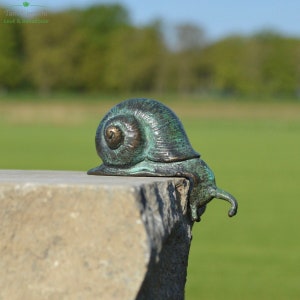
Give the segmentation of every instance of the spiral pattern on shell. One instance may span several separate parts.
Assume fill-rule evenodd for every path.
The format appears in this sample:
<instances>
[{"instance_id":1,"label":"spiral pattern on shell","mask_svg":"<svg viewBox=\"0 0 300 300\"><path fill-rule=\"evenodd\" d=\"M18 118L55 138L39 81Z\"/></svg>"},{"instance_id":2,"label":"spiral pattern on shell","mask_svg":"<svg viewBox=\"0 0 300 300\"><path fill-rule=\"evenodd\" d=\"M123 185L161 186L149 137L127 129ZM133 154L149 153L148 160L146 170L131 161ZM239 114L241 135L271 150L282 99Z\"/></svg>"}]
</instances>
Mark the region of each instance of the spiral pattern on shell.
<instances>
[{"instance_id":1,"label":"spiral pattern on shell","mask_svg":"<svg viewBox=\"0 0 300 300\"><path fill-rule=\"evenodd\" d=\"M180 121L174 113L167 107L161 103L155 100L142 98L137 98L124 101L113 107L105 116L98 126L95 139L97 152L104 164L108 166L125 167L130 167L146 159L155 162L172 162L185 160L201 156L193 150Z\"/></svg>"}]
</instances>

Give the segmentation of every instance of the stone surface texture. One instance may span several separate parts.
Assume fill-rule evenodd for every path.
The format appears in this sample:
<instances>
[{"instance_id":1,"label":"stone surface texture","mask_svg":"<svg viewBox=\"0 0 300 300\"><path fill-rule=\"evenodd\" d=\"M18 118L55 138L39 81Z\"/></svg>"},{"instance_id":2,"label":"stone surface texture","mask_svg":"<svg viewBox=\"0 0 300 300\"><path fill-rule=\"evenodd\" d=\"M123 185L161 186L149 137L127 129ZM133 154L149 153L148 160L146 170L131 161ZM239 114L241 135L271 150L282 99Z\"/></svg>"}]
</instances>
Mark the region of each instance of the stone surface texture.
<instances>
[{"instance_id":1,"label":"stone surface texture","mask_svg":"<svg viewBox=\"0 0 300 300\"><path fill-rule=\"evenodd\" d=\"M191 224L187 207L187 196L189 184L187 180L179 178L87 176L84 172L52 171L34 171L0 170L0 300L29 299L108 299L183 299L189 250L191 238Z\"/></svg>"}]
</instances>

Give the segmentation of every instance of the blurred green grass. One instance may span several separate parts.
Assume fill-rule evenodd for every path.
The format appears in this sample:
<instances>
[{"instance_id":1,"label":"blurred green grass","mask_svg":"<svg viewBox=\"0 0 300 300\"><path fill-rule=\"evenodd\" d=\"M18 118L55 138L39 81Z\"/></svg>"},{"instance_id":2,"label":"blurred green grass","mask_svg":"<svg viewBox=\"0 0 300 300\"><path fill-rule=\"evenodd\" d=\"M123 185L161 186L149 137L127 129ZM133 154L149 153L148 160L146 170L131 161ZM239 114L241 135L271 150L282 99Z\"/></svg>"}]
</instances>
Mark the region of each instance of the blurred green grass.
<instances>
[{"instance_id":1,"label":"blurred green grass","mask_svg":"<svg viewBox=\"0 0 300 300\"><path fill-rule=\"evenodd\" d=\"M300 260L299 221L298 217L300 189L299 190L300 170L299 154L300 146L300 121L260 120L235 120L233 121L214 121L213 125L208 122L197 123L201 131L199 135L194 128L191 133L192 140L197 141L196 136L201 136L206 143L196 143L203 153L203 159L207 161L215 172L218 185L234 194L239 201L239 213L234 219L227 219L226 214L227 204L215 200L209 205L201 223L194 226L193 233L194 238L192 243L188 273L187 290L187 299L300 299L300 277L299 264Z\"/></svg>"},{"instance_id":2,"label":"blurred green grass","mask_svg":"<svg viewBox=\"0 0 300 300\"><path fill-rule=\"evenodd\" d=\"M177 101L169 104L181 119L193 146L214 171L217 179L218 186L232 193L239 201L239 214L230 220L227 216L228 203L216 200L211 202L200 223L194 224L186 290L186 299L300 299L300 244L299 233L300 187L300 105L290 103L282 104L270 103L262 105L258 103L241 104L234 102L219 103L214 102ZM1 130L0 169L33 169L86 170L101 163L94 148L94 136L97 125L103 115L114 103L106 102L78 104L70 102L63 103L0 102L0 126Z\"/></svg>"}]
</instances>

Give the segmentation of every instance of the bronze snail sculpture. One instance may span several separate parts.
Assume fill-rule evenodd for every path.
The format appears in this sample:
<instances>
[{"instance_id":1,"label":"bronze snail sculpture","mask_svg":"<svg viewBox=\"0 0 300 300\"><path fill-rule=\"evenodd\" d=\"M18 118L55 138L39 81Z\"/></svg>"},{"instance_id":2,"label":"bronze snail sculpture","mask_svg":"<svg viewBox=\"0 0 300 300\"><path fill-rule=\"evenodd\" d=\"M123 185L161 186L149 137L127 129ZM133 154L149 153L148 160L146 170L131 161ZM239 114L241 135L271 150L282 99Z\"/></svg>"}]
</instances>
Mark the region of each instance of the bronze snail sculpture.
<instances>
[{"instance_id":1,"label":"bronze snail sculpture","mask_svg":"<svg viewBox=\"0 0 300 300\"><path fill-rule=\"evenodd\" d=\"M206 205L214 198L222 199L231 203L231 209L227 212L230 217L234 216L237 212L238 205L236 200L232 195L216 186L214 174L205 162L200 158L200 154L194 151L179 119L169 108L156 100L140 98L126 100L113 107L106 115L100 123L97 129L95 140L97 152L104 163L88 171L89 175L146 176L181 177L187 178L190 182L189 195L189 202L191 217L192 221L200 221L200 216L204 212Z\"/></svg>"}]
</instances>

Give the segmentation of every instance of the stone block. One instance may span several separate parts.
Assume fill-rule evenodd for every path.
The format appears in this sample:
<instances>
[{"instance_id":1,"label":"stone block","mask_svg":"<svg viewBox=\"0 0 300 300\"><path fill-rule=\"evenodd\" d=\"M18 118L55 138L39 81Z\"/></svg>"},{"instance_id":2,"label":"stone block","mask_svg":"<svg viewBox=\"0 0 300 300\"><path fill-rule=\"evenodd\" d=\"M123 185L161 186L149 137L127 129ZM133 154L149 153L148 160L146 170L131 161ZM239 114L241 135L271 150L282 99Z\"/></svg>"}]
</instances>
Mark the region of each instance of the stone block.
<instances>
[{"instance_id":1,"label":"stone block","mask_svg":"<svg viewBox=\"0 0 300 300\"><path fill-rule=\"evenodd\" d=\"M191 236L191 224L187 208L187 196L189 185L187 180L179 178L87 176L84 172L52 171L34 171L0 170L0 300L20 299L24 300L47 299L123 299L183 299L187 265Z\"/></svg>"}]
</instances>

